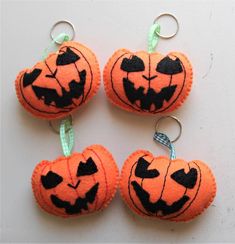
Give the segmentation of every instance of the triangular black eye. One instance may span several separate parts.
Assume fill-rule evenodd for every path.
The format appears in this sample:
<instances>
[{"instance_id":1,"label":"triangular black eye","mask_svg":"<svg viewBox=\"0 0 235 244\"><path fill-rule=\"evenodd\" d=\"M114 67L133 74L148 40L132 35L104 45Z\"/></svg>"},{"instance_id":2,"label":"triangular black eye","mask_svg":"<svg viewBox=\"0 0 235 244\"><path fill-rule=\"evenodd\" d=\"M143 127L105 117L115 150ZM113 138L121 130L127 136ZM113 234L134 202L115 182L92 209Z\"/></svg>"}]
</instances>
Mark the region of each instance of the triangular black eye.
<instances>
[{"instance_id":1,"label":"triangular black eye","mask_svg":"<svg viewBox=\"0 0 235 244\"><path fill-rule=\"evenodd\" d=\"M23 77L23 87L25 87L32 84L35 81L42 71L41 69L34 69L33 71L29 73L25 73Z\"/></svg>"},{"instance_id":2,"label":"triangular black eye","mask_svg":"<svg viewBox=\"0 0 235 244\"><path fill-rule=\"evenodd\" d=\"M74 63L80 59L80 57L75 53L68 47L67 46L66 52L63 53L58 55L56 62L56 65L67 65L73 63Z\"/></svg>"},{"instance_id":3,"label":"triangular black eye","mask_svg":"<svg viewBox=\"0 0 235 244\"><path fill-rule=\"evenodd\" d=\"M80 162L77 170L77 176L91 175L97 172L98 170L96 165L91 157L89 158L88 158L86 162L82 162L82 161Z\"/></svg>"},{"instance_id":4,"label":"triangular black eye","mask_svg":"<svg viewBox=\"0 0 235 244\"><path fill-rule=\"evenodd\" d=\"M57 174L51 171L49 171L46 176L41 176L41 180L42 184L45 189L51 189L55 187L63 181L63 178Z\"/></svg>"},{"instance_id":5,"label":"triangular black eye","mask_svg":"<svg viewBox=\"0 0 235 244\"><path fill-rule=\"evenodd\" d=\"M171 178L177 182L179 184L184 186L184 187L192 189L195 185L197 181L197 170L195 168L191 168L189 172L187 173L184 172L184 169L181 169L175 172L171 175Z\"/></svg>"},{"instance_id":6,"label":"triangular black eye","mask_svg":"<svg viewBox=\"0 0 235 244\"><path fill-rule=\"evenodd\" d=\"M135 171L135 176L142 178L154 178L158 176L159 176L159 174L158 170L154 169L149 170L147 169L150 164L150 163L145 160L145 159L141 157L138 161L137 164Z\"/></svg>"},{"instance_id":7,"label":"triangular black eye","mask_svg":"<svg viewBox=\"0 0 235 244\"><path fill-rule=\"evenodd\" d=\"M167 56L161 60L158 64L156 68L156 72L157 71L160 73L171 75L177 74L182 72L183 70L179 58L177 58L174 60Z\"/></svg>"},{"instance_id":8,"label":"triangular black eye","mask_svg":"<svg viewBox=\"0 0 235 244\"><path fill-rule=\"evenodd\" d=\"M133 72L144 71L145 69L144 62L138 57L134 55L135 56L132 56L129 60L128 58L124 58L121 64L121 69L124 71L129 72Z\"/></svg>"}]
</instances>

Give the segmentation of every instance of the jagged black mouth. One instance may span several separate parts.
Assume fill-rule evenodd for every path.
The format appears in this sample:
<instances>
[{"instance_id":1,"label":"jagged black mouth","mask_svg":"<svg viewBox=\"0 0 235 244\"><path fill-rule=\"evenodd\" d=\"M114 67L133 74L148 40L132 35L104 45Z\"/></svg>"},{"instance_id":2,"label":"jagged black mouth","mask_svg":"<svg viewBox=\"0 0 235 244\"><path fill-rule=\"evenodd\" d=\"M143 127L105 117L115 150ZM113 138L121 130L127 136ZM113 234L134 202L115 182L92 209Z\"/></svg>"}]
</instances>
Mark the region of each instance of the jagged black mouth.
<instances>
[{"instance_id":1,"label":"jagged black mouth","mask_svg":"<svg viewBox=\"0 0 235 244\"><path fill-rule=\"evenodd\" d=\"M137 102L135 101L140 101L140 109L150 111L152 105L156 106L154 111L161 109L163 106L163 102L165 101L169 102L172 97L174 94L177 87L177 85L170 85L166 87L163 87L160 92L156 92L154 89L150 88L145 93L145 88L141 86L136 89L133 82L132 82L127 78L123 78L123 81L124 89L127 99L132 103L130 104L134 104Z\"/></svg>"},{"instance_id":2,"label":"jagged black mouth","mask_svg":"<svg viewBox=\"0 0 235 244\"><path fill-rule=\"evenodd\" d=\"M82 210L88 210L88 203L92 204L94 201L96 197L99 185L99 183L96 183L93 187L89 188L91 189L86 193L84 198L78 197L73 205L70 202L62 200L57 196L53 194L50 197L53 204L58 208L64 208L66 213L71 215L73 214L77 214L81 213Z\"/></svg>"}]
</instances>

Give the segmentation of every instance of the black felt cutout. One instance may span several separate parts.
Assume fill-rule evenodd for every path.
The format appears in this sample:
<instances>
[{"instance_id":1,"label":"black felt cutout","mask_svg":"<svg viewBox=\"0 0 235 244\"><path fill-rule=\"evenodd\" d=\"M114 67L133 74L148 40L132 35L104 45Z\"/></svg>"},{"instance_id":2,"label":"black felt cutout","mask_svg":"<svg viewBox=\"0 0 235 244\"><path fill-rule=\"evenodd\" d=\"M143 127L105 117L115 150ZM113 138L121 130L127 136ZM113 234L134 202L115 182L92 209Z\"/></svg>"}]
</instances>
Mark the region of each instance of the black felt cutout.
<instances>
[{"instance_id":1,"label":"black felt cutout","mask_svg":"<svg viewBox=\"0 0 235 244\"><path fill-rule=\"evenodd\" d=\"M86 162L82 162L82 161L80 162L77 170L77 176L80 176L91 175L97 172L98 172L98 171L97 167L95 163L91 157L89 157Z\"/></svg>"},{"instance_id":2,"label":"black felt cutout","mask_svg":"<svg viewBox=\"0 0 235 244\"><path fill-rule=\"evenodd\" d=\"M86 193L84 198L80 197L77 198L73 206L70 202L61 200L59 197L53 194L50 196L52 202L56 207L60 208L64 208L66 213L71 215L73 214L77 214L81 213L82 210L88 210L88 203L93 203L97 194L99 183L97 183L92 187L91 187L89 191Z\"/></svg>"},{"instance_id":3,"label":"black felt cutout","mask_svg":"<svg viewBox=\"0 0 235 244\"><path fill-rule=\"evenodd\" d=\"M150 87L145 94L144 89L145 88L141 86L137 88L134 87L134 83L129 80L130 79L124 78L123 81L124 89L126 96L131 103L135 105L135 102L139 100L140 102L140 108L143 110L150 110L152 104L156 105L155 106L155 110L161 109L163 106L163 102L165 101L169 101L172 97L174 94L177 87L177 85L173 85L162 88L160 92L159 93L155 92L155 90L151 88Z\"/></svg>"},{"instance_id":4,"label":"black felt cutout","mask_svg":"<svg viewBox=\"0 0 235 244\"><path fill-rule=\"evenodd\" d=\"M63 181L63 178L59 175L51 171L50 171L46 174L48 175L43 176L42 174L41 178L41 182L44 188L47 189L51 189L55 187Z\"/></svg>"},{"instance_id":5,"label":"black felt cutout","mask_svg":"<svg viewBox=\"0 0 235 244\"><path fill-rule=\"evenodd\" d=\"M156 78L158 76L156 75L149 77L148 77L144 75L142 75L143 78L149 81L150 81Z\"/></svg>"},{"instance_id":6,"label":"black felt cutout","mask_svg":"<svg viewBox=\"0 0 235 244\"><path fill-rule=\"evenodd\" d=\"M74 63L80 59L80 57L75 53L68 47L67 46L66 52L63 53L58 55L56 62L57 67L58 66L67 65L73 63Z\"/></svg>"},{"instance_id":7,"label":"black felt cutout","mask_svg":"<svg viewBox=\"0 0 235 244\"><path fill-rule=\"evenodd\" d=\"M157 71L160 73L171 75L177 74L182 72L183 71L179 58L177 58L174 60L167 56L161 60L158 64L156 68L156 72Z\"/></svg>"},{"instance_id":8,"label":"black felt cutout","mask_svg":"<svg viewBox=\"0 0 235 244\"><path fill-rule=\"evenodd\" d=\"M74 189L76 189L80 183L82 181L78 180L76 184L77 185L73 185L69 183L68 185L67 183L68 186Z\"/></svg>"},{"instance_id":9,"label":"black felt cutout","mask_svg":"<svg viewBox=\"0 0 235 244\"><path fill-rule=\"evenodd\" d=\"M129 60L128 58L124 58L121 64L121 70L128 72L134 72L143 71L145 70L145 66L143 61L138 57L134 55L135 56L132 56Z\"/></svg>"},{"instance_id":10,"label":"black felt cutout","mask_svg":"<svg viewBox=\"0 0 235 244\"><path fill-rule=\"evenodd\" d=\"M135 176L142 178L154 178L160 175L159 174L159 173L157 169L151 169L149 170L147 169L150 164L150 163L146 161L142 156L138 161L137 164L135 171Z\"/></svg>"},{"instance_id":11,"label":"black felt cutout","mask_svg":"<svg viewBox=\"0 0 235 244\"><path fill-rule=\"evenodd\" d=\"M175 172L171 175L171 178L181 185L185 186L184 187L192 189L195 185L197 181L197 176L198 174L196 169L195 168L191 168L188 173L185 173L183 168Z\"/></svg>"},{"instance_id":12,"label":"black felt cutout","mask_svg":"<svg viewBox=\"0 0 235 244\"><path fill-rule=\"evenodd\" d=\"M63 108L73 104L73 100L74 98L78 99L80 96L84 94L84 87L86 79L86 71L84 70L80 72L79 71L80 82L75 81L77 80L72 80L69 84L69 91L67 91L62 86L62 96L59 96L56 90L56 89L40 87L38 86L32 85L32 88L34 92L38 99L43 99L45 104L49 106L53 101L55 105L55 106L59 108Z\"/></svg>"},{"instance_id":13,"label":"black felt cutout","mask_svg":"<svg viewBox=\"0 0 235 244\"><path fill-rule=\"evenodd\" d=\"M48 78L56 79L56 76L58 69L54 69L56 70L51 74L44 75Z\"/></svg>"},{"instance_id":14,"label":"black felt cutout","mask_svg":"<svg viewBox=\"0 0 235 244\"><path fill-rule=\"evenodd\" d=\"M40 69L34 69L32 72L28 73L24 73L23 80L23 87L27 87L27 86L32 84L37 78L41 73L43 71Z\"/></svg>"},{"instance_id":15,"label":"black felt cutout","mask_svg":"<svg viewBox=\"0 0 235 244\"><path fill-rule=\"evenodd\" d=\"M154 203L150 202L150 194L141 187L136 181L132 181L131 183L136 194L145 210L148 212L155 214L156 214L160 211L163 216L178 212L184 205L189 199L190 198L186 195L182 196L179 200L175 201L172 205L168 205L165 200L160 199L155 202Z\"/></svg>"}]
</instances>

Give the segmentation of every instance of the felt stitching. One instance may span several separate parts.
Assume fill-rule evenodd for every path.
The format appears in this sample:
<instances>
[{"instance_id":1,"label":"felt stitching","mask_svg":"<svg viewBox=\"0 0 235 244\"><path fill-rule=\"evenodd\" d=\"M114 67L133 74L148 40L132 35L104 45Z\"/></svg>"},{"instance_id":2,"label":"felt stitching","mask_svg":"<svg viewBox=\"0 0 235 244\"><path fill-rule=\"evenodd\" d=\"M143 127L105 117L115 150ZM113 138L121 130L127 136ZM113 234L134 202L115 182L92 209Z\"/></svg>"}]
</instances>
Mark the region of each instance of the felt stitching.
<instances>
[{"instance_id":1,"label":"felt stitching","mask_svg":"<svg viewBox=\"0 0 235 244\"><path fill-rule=\"evenodd\" d=\"M73 186L74 186L74 182L71 171L69 165L69 161L67 157L66 159L66 163L69 177L71 180ZM75 189L77 196L78 198L79 196L79 194L77 188Z\"/></svg>"},{"instance_id":2,"label":"felt stitching","mask_svg":"<svg viewBox=\"0 0 235 244\"><path fill-rule=\"evenodd\" d=\"M100 211L108 206L113 198L116 192L118 184L118 169L116 164L111 154L107 149L100 145L92 145L84 149L82 153L83 153L90 149L95 150L102 151L109 162L109 163L113 165L115 173L116 173L115 180L113 185L112 188L109 189L109 196L106 200L106 201L103 205L99 210ZM34 184L32 184L33 189L35 198L36 198L38 205L47 212L54 215L66 218L71 217L73 217L85 215L88 213L83 213L71 215L65 215L61 213L52 213L51 208L49 209L47 208L47 204L43 205L40 202L40 205L38 201L39 199L35 196L39 196L36 193L36 188L34 192ZM66 157L69 161L70 158L74 157L74 155L81 155L81 153L73 153L72 155L67 157L61 156L58 157L58 158L51 162L49 161L45 161L47 165L49 163L53 165L60 161L65 159ZM41 167L41 163L39 163L34 170L32 177L32 179L34 179L38 172L38 167ZM96 212L98 212L98 210L92 212L92 214Z\"/></svg>"},{"instance_id":3,"label":"felt stitching","mask_svg":"<svg viewBox=\"0 0 235 244\"><path fill-rule=\"evenodd\" d=\"M35 116L44 119L58 119L70 114L75 111L79 108L79 106L73 109L68 111L65 109L67 111L50 112L47 114L49 115L45 114L41 115L40 113L44 113L44 111L41 111L30 106L30 104L26 101L26 104L24 101L26 100L22 91L21 88L21 81L20 83L23 74L29 70L30 69L23 69L17 76L15 83L16 94L19 101L24 108L29 112ZM100 84L100 72L99 65L97 59L95 55L90 49L83 45L79 43L75 42L65 42L65 43L61 45L60 49L67 45L77 45L81 47L82 48L86 49L86 51L90 52L91 57L93 57L92 63L93 62L94 63L93 68L96 74L96 81L93 85L93 89L90 89L91 92L89 93L90 97L89 99L85 99L84 103L82 105L86 104L98 91ZM31 69L35 69L41 62L41 61L35 64ZM57 55L57 53L52 53L48 55L47 59L54 55ZM55 115L53 118L50 116ZM87 96L88 98L88 93Z\"/></svg>"},{"instance_id":4,"label":"felt stitching","mask_svg":"<svg viewBox=\"0 0 235 244\"><path fill-rule=\"evenodd\" d=\"M201 171L200 167L194 162L193 163L198 167L200 174L200 178L198 187L193 199L191 201L187 207L181 212L177 215L169 218L170 219L176 218L177 217L181 215L185 212L188 210L186 209L190 209L189 208L195 200L199 192L201 184L201 177L202 179Z\"/></svg>"},{"instance_id":5,"label":"felt stitching","mask_svg":"<svg viewBox=\"0 0 235 244\"><path fill-rule=\"evenodd\" d=\"M182 93L183 90L185 85L186 79L186 72L185 67L180 59L180 62L183 68L184 72L184 77L183 84L180 91L178 95L173 102L164 109L157 112L158 113L160 113L166 111L166 110L174 105ZM174 56L173 54L173 56L177 58L177 56Z\"/></svg>"},{"instance_id":6,"label":"felt stitching","mask_svg":"<svg viewBox=\"0 0 235 244\"><path fill-rule=\"evenodd\" d=\"M56 212L58 212L63 215L65 214L63 213L53 205L52 206ZM55 195L57 195L56 187L52 189ZM50 168L51 171L52 169L53 163L48 163ZM42 186L41 184L40 188L40 192L42 196L43 196L41 188ZM46 200L46 204L47 203L51 201L51 199L47 202ZM51 209L51 207L48 208ZM42 176L42 173L41 174ZM52 205L52 202L51 203Z\"/></svg>"},{"instance_id":7,"label":"felt stitching","mask_svg":"<svg viewBox=\"0 0 235 244\"><path fill-rule=\"evenodd\" d=\"M50 208L48 203L50 202L48 201L44 198L44 197L42 193L42 184L40 180L39 185L39 193L43 202L46 204L44 206L43 204L44 210L48 211L46 212L50 212L50 211L55 214L61 214L60 211L59 211L54 207ZM41 169L41 170L40 174L41 176L48 165L51 170L51 166L47 161L45 167ZM41 205L38 206L42 207ZM46 210L47 209L49 210Z\"/></svg>"},{"instance_id":8,"label":"felt stitching","mask_svg":"<svg viewBox=\"0 0 235 244\"><path fill-rule=\"evenodd\" d=\"M206 205L203 210L202 210L198 213L188 218L184 216L184 219L176 219L176 216L171 216L167 218L163 216L156 216L159 218L165 220L169 220L175 222L187 222L201 214L211 203L213 200L216 194L216 184L215 179L210 168L203 162L201 161L197 161L204 167L205 167L204 171L207 175L208 172L212 181L213 181L212 186L212 191L210 194L210 199L206 204ZM123 199L129 207L137 213L144 217L153 217L153 215L148 215L139 211L131 205L129 205L129 200L126 199L126 195L124 194L125 188L124 182L122 180L121 182L120 189L121 195ZM147 152L143 150L138 150L129 156L126 160L123 166L121 174L121 177L123 177L126 170L127 164L129 168L131 166L128 164L129 160L130 160L141 152ZM159 157L155 157L155 159L168 159L167 157L163 156L157 156ZM194 163L199 167L199 166L195 161L195 160L188 163L189 170L190 168L190 163ZM188 208L188 206L182 211L186 212L186 211L190 206ZM151 154L148 156L152 157L150 156L154 157L153 156L150 152L146 151ZM177 161L179 160L184 161L183 159L178 158ZM186 187L185 192L187 192L187 188ZM194 198L196 199L196 197L194 194ZM200 188L201 187L199 187L198 192ZM190 205L192 204L191 202Z\"/></svg>"},{"instance_id":9,"label":"felt stitching","mask_svg":"<svg viewBox=\"0 0 235 244\"><path fill-rule=\"evenodd\" d=\"M125 53L123 54L116 60L111 69L110 74L110 79L112 86L112 88L114 92L118 98L122 102L132 108L135 109L135 107L134 107L130 104L129 103L124 101L117 92L114 87L113 77L112 73L115 66L119 60L120 59L125 55L128 54L132 55L129 53ZM128 71L127 73L129 73Z\"/></svg>"},{"instance_id":10,"label":"felt stitching","mask_svg":"<svg viewBox=\"0 0 235 244\"><path fill-rule=\"evenodd\" d=\"M94 207L92 211L95 211L97 206L97 202L99 201L99 197L97 193L96 197ZM84 160L87 161L87 159L84 155L84 152L81 153L81 154ZM95 175L94 174L92 175L93 181L95 184L96 182Z\"/></svg>"},{"instance_id":11,"label":"felt stitching","mask_svg":"<svg viewBox=\"0 0 235 244\"><path fill-rule=\"evenodd\" d=\"M144 180L147 178L142 178L141 182L141 186L143 189L143 186ZM154 158L152 159L150 165L154 160ZM152 213L147 212L150 216L151 214Z\"/></svg>"},{"instance_id":12,"label":"felt stitching","mask_svg":"<svg viewBox=\"0 0 235 244\"><path fill-rule=\"evenodd\" d=\"M107 196L108 192L108 188L107 177L106 172L104 168L103 163L101 159L98 155L93 149L89 149L98 159L100 162L102 169L104 173L105 179L106 191L104 199L102 203L98 209L102 208L102 207L106 201Z\"/></svg>"},{"instance_id":13,"label":"felt stitching","mask_svg":"<svg viewBox=\"0 0 235 244\"><path fill-rule=\"evenodd\" d=\"M199 215L201 215L210 205L214 199L214 198L216 194L216 184L214 176L212 173L211 169L204 163L201 160L200 162L208 171L210 175L212 180L213 180L213 183L214 189L211 195L210 201L208 201L208 204L204 207L205 208L201 211L196 215L195 215L191 218L189 218L182 221L184 221L185 222L189 221L193 219ZM179 220L176 220L172 219L171 221L175 221L175 222L180 221ZM198 166L195 162L194 163ZM180 220L181 222L182 220Z\"/></svg>"},{"instance_id":14,"label":"felt stitching","mask_svg":"<svg viewBox=\"0 0 235 244\"><path fill-rule=\"evenodd\" d=\"M128 190L129 196L131 200L133 205L134 205L136 209L140 211L142 213L146 215L150 215L147 210L143 209L148 213L146 213L139 208L136 204L131 195L130 184L132 174L134 166L137 164L138 160L132 165L128 181ZM148 156L146 155L142 155L141 157Z\"/></svg>"},{"instance_id":15,"label":"felt stitching","mask_svg":"<svg viewBox=\"0 0 235 244\"><path fill-rule=\"evenodd\" d=\"M121 196L127 205L131 208L131 206L130 206L126 197L124 193L124 187L122 179L124 174L125 173L128 162L132 160L132 158L136 156L137 155L141 154L145 155L145 154L149 156L153 156L152 155L149 151L141 150L141 149L136 151L130 155L129 156L125 161L123 165L120 177L120 192ZM144 214L136 208L136 210L135 211L141 215L143 216L147 215L144 213ZM128 179L128 183L129 185L129 181Z\"/></svg>"},{"instance_id":16,"label":"felt stitching","mask_svg":"<svg viewBox=\"0 0 235 244\"><path fill-rule=\"evenodd\" d=\"M119 107L122 105L118 102L114 101L111 97L108 91L108 84L110 79L112 89L117 97L125 104L133 108L134 109L131 104L126 103L122 98L120 98L113 86L112 77L111 72L112 74L112 70L111 68L110 75L109 74L107 70L109 66L111 63L113 56L114 56L118 53L122 51L126 53L123 54L119 57L117 59L113 65L113 69L114 67L114 66L119 60L121 58L125 55L130 53L129 51L124 49L120 49L115 52L109 60L104 69L103 78L104 82L104 86L106 93L107 96L111 102L112 103L117 106ZM128 109L127 111L129 111Z\"/></svg>"},{"instance_id":17,"label":"felt stitching","mask_svg":"<svg viewBox=\"0 0 235 244\"><path fill-rule=\"evenodd\" d=\"M86 61L89 67L91 75L90 87L87 93L84 97L85 97L85 101L88 96L91 90L93 82L93 74L90 63L88 62L86 58L81 51L80 52L77 48L70 46L69 47L74 49L80 53ZM79 106L81 104L80 102Z\"/></svg>"},{"instance_id":18,"label":"felt stitching","mask_svg":"<svg viewBox=\"0 0 235 244\"><path fill-rule=\"evenodd\" d=\"M110 203L114 197L116 193L118 187L119 181L119 173L118 168L112 155L106 148L100 145L97 144L93 145L87 148L87 149L91 147L93 148L97 148L103 150L106 154L106 156L110 159L110 163L112 162L113 165L115 169L116 173L115 182L116 182L112 190L112 194L110 196L106 201L106 204L105 202L102 208L101 206L101 208L97 210L100 211L107 207Z\"/></svg>"},{"instance_id":19,"label":"felt stitching","mask_svg":"<svg viewBox=\"0 0 235 244\"><path fill-rule=\"evenodd\" d=\"M115 105L129 112L134 112L148 114L155 114L163 112L170 112L180 107L188 96L190 92L192 84L192 81L193 73L191 64L188 59L183 53L175 52L171 52L166 55L170 55L175 56L177 55L178 58L178 54L182 58L184 59L184 63L186 63L188 67L188 77L186 73L184 79L186 80L187 78L187 87L181 90L181 94L184 89L184 95L178 102L179 94L176 100L166 108L164 110L154 111L147 111L142 112L137 110L139 109L134 108L135 111L133 111L128 108L124 106L120 103L112 99L112 95L109 92L108 86L109 80L109 75L107 74L107 70L111 63L113 58L120 52L122 51L127 52L131 52L125 49L118 49L112 56L107 63L105 67L103 75L104 79L105 89L107 95L110 101ZM180 59L181 63L183 62ZM185 72L185 67L184 70Z\"/></svg>"},{"instance_id":20,"label":"felt stitching","mask_svg":"<svg viewBox=\"0 0 235 244\"><path fill-rule=\"evenodd\" d=\"M22 82L22 80L23 74L20 79L20 85L19 87L21 92L20 95L22 95L24 101L33 109L39 112L42 112L46 114L57 114L70 112L72 109L73 108L69 109L71 108L65 108L59 111L55 112L50 112L38 109L39 108L36 108L27 101L23 92L22 87L23 80ZM26 105L25 107L25 103L21 103L26 109L26 110L28 109ZM17 95L18 93L17 97L19 95L18 86L17 88ZM56 107L53 105L52 105L52 106ZM22 101L21 99L20 101Z\"/></svg>"},{"instance_id":21,"label":"felt stitching","mask_svg":"<svg viewBox=\"0 0 235 244\"><path fill-rule=\"evenodd\" d=\"M47 161L43 160L45 161L43 161L37 165L33 172L32 179L31 177L32 187L35 199L39 207L46 211L47 213L57 215L55 216L60 216L66 218L68 217L57 210L56 208L52 207L52 208L48 206L48 202L45 199L42 194L42 189L41 191L42 185L40 181L39 182L39 191L35 188L37 188L35 184L35 178L38 173L39 169L43 166L45 166L45 168L51 164L54 164ZM45 204L40 204L39 201L40 198L44 203ZM43 171L42 171L43 169L42 168L40 175L42 175ZM52 168L52 165L51 166Z\"/></svg>"},{"instance_id":22,"label":"felt stitching","mask_svg":"<svg viewBox=\"0 0 235 244\"><path fill-rule=\"evenodd\" d=\"M82 94L82 98L80 103L77 105L80 106L84 101L84 91ZM74 65L78 73L79 76L80 72L75 62ZM92 76L92 82L93 80L93 74ZM91 86L90 85L90 87L91 87Z\"/></svg>"}]
</instances>

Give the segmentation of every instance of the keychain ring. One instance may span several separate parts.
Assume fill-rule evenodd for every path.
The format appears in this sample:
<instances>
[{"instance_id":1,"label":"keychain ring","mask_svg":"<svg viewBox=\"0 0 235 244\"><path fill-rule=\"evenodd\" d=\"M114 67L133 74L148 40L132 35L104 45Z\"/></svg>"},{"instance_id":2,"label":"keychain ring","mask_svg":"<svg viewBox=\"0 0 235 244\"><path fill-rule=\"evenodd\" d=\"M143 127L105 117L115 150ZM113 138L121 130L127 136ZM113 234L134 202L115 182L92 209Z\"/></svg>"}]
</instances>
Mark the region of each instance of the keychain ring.
<instances>
[{"instance_id":1,"label":"keychain ring","mask_svg":"<svg viewBox=\"0 0 235 244\"><path fill-rule=\"evenodd\" d=\"M54 120L49 120L49 122L48 122L50 127L54 133L59 134L60 134L60 130L58 128L57 129L53 123ZM69 115L68 117L72 126L73 123L73 120L72 115ZM65 132L65 133L69 132L70 129L68 128Z\"/></svg>"},{"instance_id":2,"label":"keychain ring","mask_svg":"<svg viewBox=\"0 0 235 244\"><path fill-rule=\"evenodd\" d=\"M174 116L168 115L170 116L164 116L158 119L155 126L155 131L156 133L159 132L159 126L162 121L169 118L173 120L178 124L179 128L179 133L175 139L171 140L171 143L176 142L180 137L182 133L182 125L179 119Z\"/></svg>"},{"instance_id":3,"label":"keychain ring","mask_svg":"<svg viewBox=\"0 0 235 244\"><path fill-rule=\"evenodd\" d=\"M163 13L161 14L155 18L154 23L153 21L154 25L161 17L167 16L171 18L175 21L176 25L176 31L173 33L169 35L163 35L156 31L156 33L160 38L164 39L168 39L172 38L178 33L179 29L179 23L177 18L173 14L167 13Z\"/></svg>"},{"instance_id":4,"label":"keychain ring","mask_svg":"<svg viewBox=\"0 0 235 244\"><path fill-rule=\"evenodd\" d=\"M60 42L54 39L53 32L55 29L59 24L63 24L63 23L68 25L71 29L72 31L72 35L70 39L70 41L74 39L75 35L75 28L74 26L70 21L66 20L62 20L58 21L51 27L50 32L50 36L53 41L55 40L55 43L59 45L63 43L61 42Z\"/></svg>"}]
</instances>

